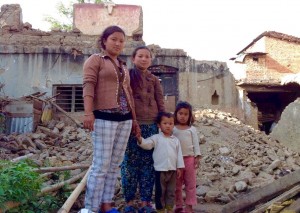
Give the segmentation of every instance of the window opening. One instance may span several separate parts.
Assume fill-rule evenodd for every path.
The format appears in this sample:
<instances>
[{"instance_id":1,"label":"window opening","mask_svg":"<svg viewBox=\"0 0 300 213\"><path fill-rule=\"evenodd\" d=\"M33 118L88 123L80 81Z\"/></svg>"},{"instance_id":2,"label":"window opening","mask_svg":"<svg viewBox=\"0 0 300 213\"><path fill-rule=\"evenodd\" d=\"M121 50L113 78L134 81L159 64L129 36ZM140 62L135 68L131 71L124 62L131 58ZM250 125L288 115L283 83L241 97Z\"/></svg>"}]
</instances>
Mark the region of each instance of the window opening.
<instances>
[{"instance_id":1,"label":"window opening","mask_svg":"<svg viewBox=\"0 0 300 213\"><path fill-rule=\"evenodd\" d=\"M56 102L61 108L67 112L79 112L84 111L84 107L82 93L82 85L54 85L53 88L53 95L56 96Z\"/></svg>"}]
</instances>

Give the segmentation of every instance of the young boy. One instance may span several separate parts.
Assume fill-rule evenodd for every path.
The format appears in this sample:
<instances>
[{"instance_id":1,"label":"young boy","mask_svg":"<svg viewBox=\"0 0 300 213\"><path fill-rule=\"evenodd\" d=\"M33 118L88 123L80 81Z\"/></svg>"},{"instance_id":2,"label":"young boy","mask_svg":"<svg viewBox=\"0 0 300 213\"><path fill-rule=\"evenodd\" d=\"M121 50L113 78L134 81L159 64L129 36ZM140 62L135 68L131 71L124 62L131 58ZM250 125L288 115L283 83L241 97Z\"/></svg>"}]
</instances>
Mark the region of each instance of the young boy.
<instances>
[{"instance_id":1,"label":"young boy","mask_svg":"<svg viewBox=\"0 0 300 213\"><path fill-rule=\"evenodd\" d=\"M181 168L184 168L184 163L181 149L180 142L172 133L174 125L174 116L170 113L164 112L160 112L157 117L156 122L161 131L161 132L150 137L146 139L143 138L139 135L137 135L138 145L144 149L150 150L150 149L154 148L153 155L154 164L155 172L155 200L156 210L159 212L164 212L166 208L169 213L171 213L175 202L176 176L181 176Z\"/></svg>"}]
</instances>

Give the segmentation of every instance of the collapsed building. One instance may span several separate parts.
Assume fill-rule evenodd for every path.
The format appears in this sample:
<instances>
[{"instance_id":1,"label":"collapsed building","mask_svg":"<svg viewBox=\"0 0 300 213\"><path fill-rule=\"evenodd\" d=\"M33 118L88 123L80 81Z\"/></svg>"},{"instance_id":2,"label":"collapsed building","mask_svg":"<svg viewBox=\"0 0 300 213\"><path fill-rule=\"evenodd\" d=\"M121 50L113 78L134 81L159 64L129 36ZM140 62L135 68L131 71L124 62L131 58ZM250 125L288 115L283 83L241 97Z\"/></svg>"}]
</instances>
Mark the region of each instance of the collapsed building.
<instances>
[{"instance_id":1,"label":"collapsed building","mask_svg":"<svg viewBox=\"0 0 300 213\"><path fill-rule=\"evenodd\" d=\"M264 131L285 145L298 151L300 150L299 140L300 136L298 123L299 117L297 112L299 109L300 85L299 87L300 59L300 38L273 31L266 31L256 38L236 55L238 56L231 59L239 66L240 72L244 72L245 76L237 82L237 88L241 97L245 100L249 100L243 102L243 108L249 124L255 128ZM277 124L273 131L271 132L273 125Z\"/></svg>"},{"instance_id":2,"label":"collapsed building","mask_svg":"<svg viewBox=\"0 0 300 213\"><path fill-rule=\"evenodd\" d=\"M245 78L241 79L237 84L237 88L242 96L247 96L251 101L251 107L248 103L249 110L249 114L256 114L257 119L252 124L255 128L259 128L269 133L271 125L274 121L278 121L284 108L299 97L299 84L293 83L282 84L282 79L286 79L286 76L297 74L300 70L299 56L300 50L300 39L289 35L272 31L266 31L253 40L253 41L237 54L237 58L232 58L240 66L239 70L246 73Z\"/></svg>"},{"instance_id":3,"label":"collapsed building","mask_svg":"<svg viewBox=\"0 0 300 213\"><path fill-rule=\"evenodd\" d=\"M57 30L45 32L32 28L31 23L23 23L22 16L22 10L19 4L1 6L0 19L0 92L2 112L10 112L10 122L6 126L11 125L13 119L18 127L28 120L40 120L42 108L30 110L28 103L18 102L16 107L14 102L9 100L40 93L52 98L59 107L69 114L76 117L83 111L82 86L82 67L85 60L92 54L98 52L97 39L106 26L114 24L121 26L125 31L127 38L126 46L121 56L127 63L128 67L132 67L131 58L131 53L137 46L146 45L143 39L143 18L142 7L135 5L120 5L111 2L103 4L74 4L74 18L73 29L70 33ZM236 82L226 63L217 61L201 61L193 59L182 49L166 49L154 44L148 45L153 53L153 62L149 70L160 78L164 92L166 106L169 111L173 111L177 100L187 100L196 108L206 108L220 110L234 114L243 122L268 133L273 122L278 120L284 109L299 96L299 85L294 83L281 84L281 79L290 74L296 74L299 70L299 38L276 32L264 32L256 38L233 58L234 62L239 65L240 72L245 72L245 78ZM16 128L7 128L10 133ZM20 120L20 114L24 115Z\"/></svg>"},{"instance_id":4,"label":"collapsed building","mask_svg":"<svg viewBox=\"0 0 300 213\"><path fill-rule=\"evenodd\" d=\"M0 70L1 94L9 97L17 98L38 92L45 93L51 97L55 96L57 104L67 112L74 113L83 111L82 86L82 67L84 62L90 55L99 51L97 47L97 39L106 26L114 24L121 26L125 31L127 38L126 46L121 56L127 63L128 67L132 67L131 54L134 48L146 44L142 39L143 32L142 19L142 7L134 5L77 4L74 4L74 26L72 32L63 32L56 30L48 32L32 29L31 24L22 22L22 10L19 5L2 5L0 16L1 29L0 46ZM161 48L157 45L148 45L154 56L152 65L149 69L161 79L164 92L167 109L173 111L177 100L188 100L196 107L200 107L222 109L237 114L239 109L233 75L229 72L226 63L217 61L198 61L191 58L181 49L167 49Z\"/></svg>"},{"instance_id":5,"label":"collapsed building","mask_svg":"<svg viewBox=\"0 0 300 213\"><path fill-rule=\"evenodd\" d=\"M154 55L153 64L149 70L160 78L164 89L165 100L168 110L173 111L177 100L187 100L197 108L204 109L196 112L197 125L201 131L201 145L205 154L202 167L198 172L200 177L197 192L201 199L207 202L218 201L226 203L239 198L239 194L271 182L283 175L299 169L299 154L281 146L262 133L242 124L230 114L234 114L244 122L258 129L269 131L269 125L280 115L281 119L270 135L276 137L280 142L287 141L286 145L296 146L299 139L297 122L300 109L298 95L299 85L295 79L298 68L298 38L274 32L265 32L243 49L234 60L241 67L239 72L246 72L245 78L236 82L225 62L211 61L198 61L191 58L182 49L165 49L155 45L148 45ZM36 127L27 123L35 123L45 119L48 107L54 107L58 113L63 112L74 117L80 115L83 109L82 90L82 64L92 54L98 52L97 39L105 27L112 24L118 24L124 28L127 36L127 44L121 56L131 68L131 53L135 47L143 45L142 8L134 5L74 4L74 26L72 32L63 32L59 30L48 32L32 29L31 24L22 22L22 11L19 5L2 5L0 15L0 88L1 112L5 117L6 126L0 129L8 133L16 131L33 131ZM78 161L90 163L91 151L88 136L83 129L70 127L61 122L52 121L47 128L38 127L41 132L30 136L1 136L5 144L13 145L15 140L20 142L23 154L38 154L37 162L41 165L46 157L52 166L73 164ZM41 95L47 96L45 103L38 99ZM229 113L225 114L211 109L218 109ZM279 128L287 124L291 128ZM45 150L44 154L39 154L41 150ZM285 80L289 75L292 80ZM282 130L289 130L288 134Z\"/></svg>"}]
</instances>

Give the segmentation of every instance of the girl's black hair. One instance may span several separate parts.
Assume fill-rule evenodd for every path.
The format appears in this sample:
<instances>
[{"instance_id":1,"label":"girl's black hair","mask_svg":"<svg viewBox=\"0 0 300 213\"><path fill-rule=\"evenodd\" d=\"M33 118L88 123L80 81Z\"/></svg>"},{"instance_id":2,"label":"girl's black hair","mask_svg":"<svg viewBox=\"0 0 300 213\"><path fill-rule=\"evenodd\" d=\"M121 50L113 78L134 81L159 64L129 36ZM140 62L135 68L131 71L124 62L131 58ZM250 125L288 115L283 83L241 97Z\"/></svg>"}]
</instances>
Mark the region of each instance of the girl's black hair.
<instances>
[{"instance_id":1,"label":"girl's black hair","mask_svg":"<svg viewBox=\"0 0 300 213\"><path fill-rule=\"evenodd\" d=\"M157 124L160 124L162 120L162 117L172 118L173 117L174 119L174 115L172 113L168 112L162 112L164 111L160 112L157 114L156 121Z\"/></svg>"},{"instance_id":2,"label":"girl's black hair","mask_svg":"<svg viewBox=\"0 0 300 213\"><path fill-rule=\"evenodd\" d=\"M119 32L123 34L125 38L125 35L126 37L124 30L119 27L120 26L113 25L108 27L103 31L103 32L99 38L98 41L99 49L103 48L101 49L105 50L106 48L105 44L104 46L104 41L106 41L108 37L112 34L116 32Z\"/></svg>"},{"instance_id":3,"label":"girl's black hair","mask_svg":"<svg viewBox=\"0 0 300 213\"><path fill-rule=\"evenodd\" d=\"M189 110L189 117L187 123L190 127L194 122L194 118L192 112L192 105L189 103L185 101L180 101L176 106L176 108L174 114L174 118L175 124L179 124L179 122L177 120L177 114L180 109L184 108Z\"/></svg>"},{"instance_id":4,"label":"girl's black hair","mask_svg":"<svg viewBox=\"0 0 300 213\"><path fill-rule=\"evenodd\" d=\"M134 65L135 66L131 69L130 70L130 77L131 87L134 89L138 87L141 87L142 79L141 75L137 67ZM149 51L150 53L151 58L152 56L152 54L150 49L146 46L140 46L136 48L135 49L132 54L132 57L133 59L136 55L138 51L138 50L145 49Z\"/></svg>"}]
</instances>

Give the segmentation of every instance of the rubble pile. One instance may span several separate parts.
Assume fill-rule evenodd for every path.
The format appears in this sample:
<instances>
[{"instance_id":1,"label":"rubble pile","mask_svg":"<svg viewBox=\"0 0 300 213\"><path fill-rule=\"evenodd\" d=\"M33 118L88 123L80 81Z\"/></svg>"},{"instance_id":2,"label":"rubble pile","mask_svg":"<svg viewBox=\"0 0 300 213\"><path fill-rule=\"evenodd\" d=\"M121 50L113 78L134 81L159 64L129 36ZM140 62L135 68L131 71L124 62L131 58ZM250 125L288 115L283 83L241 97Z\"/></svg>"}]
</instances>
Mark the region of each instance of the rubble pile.
<instances>
[{"instance_id":1,"label":"rubble pile","mask_svg":"<svg viewBox=\"0 0 300 213\"><path fill-rule=\"evenodd\" d=\"M255 188L263 186L283 176L300 168L300 161L299 153L295 152L273 140L263 132L256 130L249 126L242 124L238 119L234 118L231 114L212 110L199 110L195 112L196 120L195 125L198 129L200 137L200 145L203 155L201 163L201 168L198 169L197 192L200 201L213 202L218 201L223 203L227 203L241 195L249 192Z\"/></svg>"},{"instance_id":2,"label":"rubble pile","mask_svg":"<svg viewBox=\"0 0 300 213\"><path fill-rule=\"evenodd\" d=\"M92 145L90 141L90 134L83 129L68 125L60 121L52 120L47 124L47 128L39 125L34 133L14 134L7 135L3 134L0 135L0 159L7 160L11 160L20 156L27 155L31 153L33 154L30 158L39 166L66 166L80 163L81 164L90 164L92 157Z\"/></svg>"},{"instance_id":3,"label":"rubble pile","mask_svg":"<svg viewBox=\"0 0 300 213\"><path fill-rule=\"evenodd\" d=\"M195 110L195 116L196 120L194 124L198 130L202 155L201 165L197 174L197 194L199 202L214 202L227 203L241 195L247 193L255 188L265 185L286 174L292 172L300 168L300 158L299 153L295 152L273 140L263 132L256 130L249 126L245 125L231 114L209 109ZM32 154L31 159L39 166L66 166L80 163L90 165L92 158L92 147L90 133L83 129L72 125L68 125L62 121L52 120L46 125L37 127L37 130L33 133L4 135L0 134L0 159L10 160L25 155ZM121 192L121 184L120 181L116 184L116 205L120 207L124 205ZM79 207L83 204L81 200L77 205Z\"/></svg>"}]
</instances>

